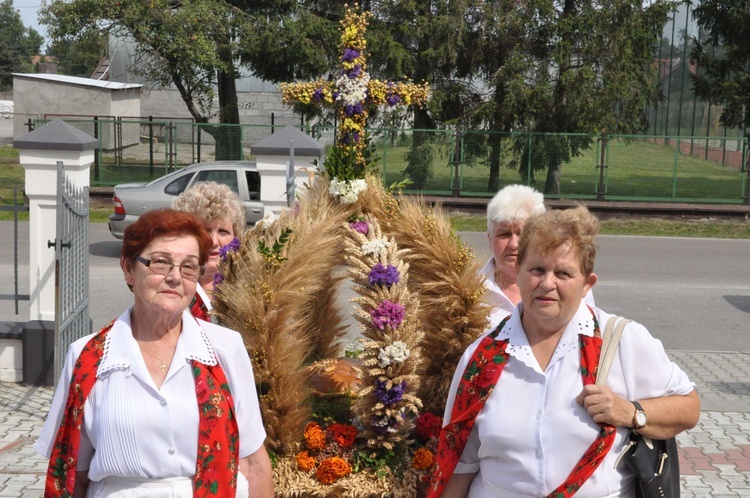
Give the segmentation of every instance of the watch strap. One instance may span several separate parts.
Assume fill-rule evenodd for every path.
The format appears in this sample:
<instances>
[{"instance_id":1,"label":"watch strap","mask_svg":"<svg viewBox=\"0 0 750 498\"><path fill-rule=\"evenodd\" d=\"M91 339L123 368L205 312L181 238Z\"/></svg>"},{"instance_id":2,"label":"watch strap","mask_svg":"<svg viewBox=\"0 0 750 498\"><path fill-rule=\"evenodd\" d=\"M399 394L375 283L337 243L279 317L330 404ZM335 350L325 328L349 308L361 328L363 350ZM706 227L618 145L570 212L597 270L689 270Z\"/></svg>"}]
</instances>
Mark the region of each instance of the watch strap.
<instances>
[{"instance_id":1,"label":"watch strap","mask_svg":"<svg viewBox=\"0 0 750 498\"><path fill-rule=\"evenodd\" d=\"M640 429L646 426L645 425L639 425L637 421L637 416L639 412L645 413L645 412L641 404L637 401L631 401L631 403L635 406L636 410L634 413L633 417L633 421L632 421L634 430L635 429Z\"/></svg>"}]
</instances>

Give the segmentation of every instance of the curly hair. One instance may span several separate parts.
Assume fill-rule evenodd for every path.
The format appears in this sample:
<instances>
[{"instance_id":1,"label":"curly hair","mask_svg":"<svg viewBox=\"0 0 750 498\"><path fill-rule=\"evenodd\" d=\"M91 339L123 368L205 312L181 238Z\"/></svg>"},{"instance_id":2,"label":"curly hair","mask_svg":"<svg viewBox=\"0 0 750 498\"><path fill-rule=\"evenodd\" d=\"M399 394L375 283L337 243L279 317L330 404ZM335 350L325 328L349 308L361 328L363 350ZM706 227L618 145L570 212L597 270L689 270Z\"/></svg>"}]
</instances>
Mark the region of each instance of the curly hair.
<instances>
[{"instance_id":1,"label":"curly hair","mask_svg":"<svg viewBox=\"0 0 750 498\"><path fill-rule=\"evenodd\" d=\"M577 251L583 273L587 276L593 273L597 247L596 238L599 232L599 220L583 206L562 210L553 210L533 216L526 221L519 240L517 264L520 265L524 260L531 246L543 255L549 255L561 247L569 245Z\"/></svg>"},{"instance_id":2,"label":"curly hair","mask_svg":"<svg viewBox=\"0 0 750 498\"><path fill-rule=\"evenodd\" d=\"M244 205L237 195L226 185L211 181L196 183L175 198L172 203L172 208L178 210L192 213L202 218L208 223L219 217L228 217L232 225L236 237L240 236L246 225L246 218Z\"/></svg>"}]
</instances>

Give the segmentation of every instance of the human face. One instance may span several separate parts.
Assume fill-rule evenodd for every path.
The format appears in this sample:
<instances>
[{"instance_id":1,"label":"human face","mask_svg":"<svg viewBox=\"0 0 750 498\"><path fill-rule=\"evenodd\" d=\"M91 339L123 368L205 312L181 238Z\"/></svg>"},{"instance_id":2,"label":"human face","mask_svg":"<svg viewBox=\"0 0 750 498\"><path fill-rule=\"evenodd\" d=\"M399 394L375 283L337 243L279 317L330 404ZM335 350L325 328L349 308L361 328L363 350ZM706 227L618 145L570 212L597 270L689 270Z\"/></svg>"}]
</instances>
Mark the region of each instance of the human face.
<instances>
[{"instance_id":1,"label":"human face","mask_svg":"<svg viewBox=\"0 0 750 498\"><path fill-rule=\"evenodd\" d=\"M179 315L188 306L195 294L197 281L183 278L180 272L179 265L189 262L199 264L199 248L198 241L193 236L168 236L155 238L138 256L150 260L164 259L175 265L168 275L158 275L140 261L121 261L126 281L133 289L135 310L140 314L153 313L164 316Z\"/></svg>"},{"instance_id":2,"label":"human face","mask_svg":"<svg viewBox=\"0 0 750 498\"><path fill-rule=\"evenodd\" d=\"M586 277L582 271L578 251L568 246L564 246L548 255L542 255L530 245L524 260L519 263L517 281L523 304L523 312L522 323L527 333L549 335L562 332L579 308L581 300L598 279L594 273Z\"/></svg>"},{"instance_id":3,"label":"human face","mask_svg":"<svg viewBox=\"0 0 750 498\"><path fill-rule=\"evenodd\" d=\"M209 232L213 241L213 245L209 254L208 262L206 263L207 273L214 273L218 268L220 261L220 248L225 246L231 242L235 237L233 227L229 217L217 217L208 222Z\"/></svg>"},{"instance_id":4,"label":"human face","mask_svg":"<svg viewBox=\"0 0 750 498\"><path fill-rule=\"evenodd\" d=\"M504 222L496 223L491 232L488 232L488 237L493 254L495 263L495 271L501 273L508 281L515 281L516 277L516 269L518 245L519 237L525 221L525 219L512 222Z\"/></svg>"}]
</instances>

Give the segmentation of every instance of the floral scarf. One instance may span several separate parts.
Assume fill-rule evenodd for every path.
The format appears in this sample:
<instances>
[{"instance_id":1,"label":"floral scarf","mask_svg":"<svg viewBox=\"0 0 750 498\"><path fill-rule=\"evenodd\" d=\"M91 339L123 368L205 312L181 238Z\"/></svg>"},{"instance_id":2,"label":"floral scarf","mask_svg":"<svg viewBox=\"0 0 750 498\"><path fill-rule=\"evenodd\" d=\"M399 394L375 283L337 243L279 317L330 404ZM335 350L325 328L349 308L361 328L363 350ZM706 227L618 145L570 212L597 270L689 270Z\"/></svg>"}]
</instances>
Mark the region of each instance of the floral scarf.
<instances>
[{"instance_id":1,"label":"floral scarf","mask_svg":"<svg viewBox=\"0 0 750 498\"><path fill-rule=\"evenodd\" d=\"M190 307L190 311L192 315L196 318L206 321L211 321L208 309L201 296L197 291Z\"/></svg>"},{"instance_id":2,"label":"floral scarf","mask_svg":"<svg viewBox=\"0 0 750 498\"><path fill-rule=\"evenodd\" d=\"M496 337L510 317L506 317L495 330L482 340L467 365L458 386L451 414L450 422L442 428L436 457L436 464L426 498L438 498L442 493L456 467L466 445L477 417L495 386L508 360L507 346L508 340L497 341ZM597 438L590 446L575 466L564 483L557 487L547 498L567 498L573 495L593 473L603 460L613 444L616 431L612 425L600 424L601 429ZM595 384L597 366L602 346L601 331L594 315L594 336L579 335L581 357L580 361L583 385Z\"/></svg>"},{"instance_id":3,"label":"floral scarf","mask_svg":"<svg viewBox=\"0 0 750 498\"><path fill-rule=\"evenodd\" d=\"M199 411L198 448L194 481L194 497L228 497L236 494L239 447L239 433L234 411L234 404L227 379L220 365L205 365L195 360L191 360ZM103 356L106 337L113 325L113 321L98 332L84 347L75 364L61 424L56 436L49 463L44 498L71 498L75 486L76 472L85 402L96 381L96 372Z\"/></svg>"}]
</instances>

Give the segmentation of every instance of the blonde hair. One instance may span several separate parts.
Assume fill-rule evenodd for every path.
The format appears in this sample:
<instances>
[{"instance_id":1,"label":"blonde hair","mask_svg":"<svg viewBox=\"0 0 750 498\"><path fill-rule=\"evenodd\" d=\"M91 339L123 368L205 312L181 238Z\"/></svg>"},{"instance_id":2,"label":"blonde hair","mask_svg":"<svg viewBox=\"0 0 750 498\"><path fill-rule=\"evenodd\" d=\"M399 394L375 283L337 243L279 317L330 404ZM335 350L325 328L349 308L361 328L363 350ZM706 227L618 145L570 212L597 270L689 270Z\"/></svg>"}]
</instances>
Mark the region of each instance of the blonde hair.
<instances>
[{"instance_id":1,"label":"blonde hair","mask_svg":"<svg viewBox=\"0 0 750 498\"><path fill-rule=\"evenodd\" d=\"M567 245L576 250L579 258L582 272L587 276L593 273L597 247L596 238L599 232L599 220L583 206L578 207L562 210L552 210L539 215L533 216L526 221L520 237L519 243L517 264L520 265L524 260L530 247L546 256Z\"/></svg>"},{"instance_id":2,"label":"blonde hair","mask_svg":"<svg viewBox=\"0 0 750 498\"><path fill-rule=\"evenodd\" d=\"M544 199L542 194L533 188L523 185L516 184L509 185L498 191L493 198L488 204L487 209L487 231L492 232L495 226L500 223L507 222L513 222L525 220L531 216L545 212Z\"/></svg>"},{"instance_id":3,"label":"blonde hair","mask_svg":"<svg viewBox=\"0 0 750 498\"><path fill-rule=\"evenodd\" d=\"M246 217L244 205L237 195L226 185L211 181L196 183L175 198L172 203L172 208L176 210L193 213L209 223L217 218L228 217L236 237L241 235L246 225Z\"/></svg>"}]
</instances>

